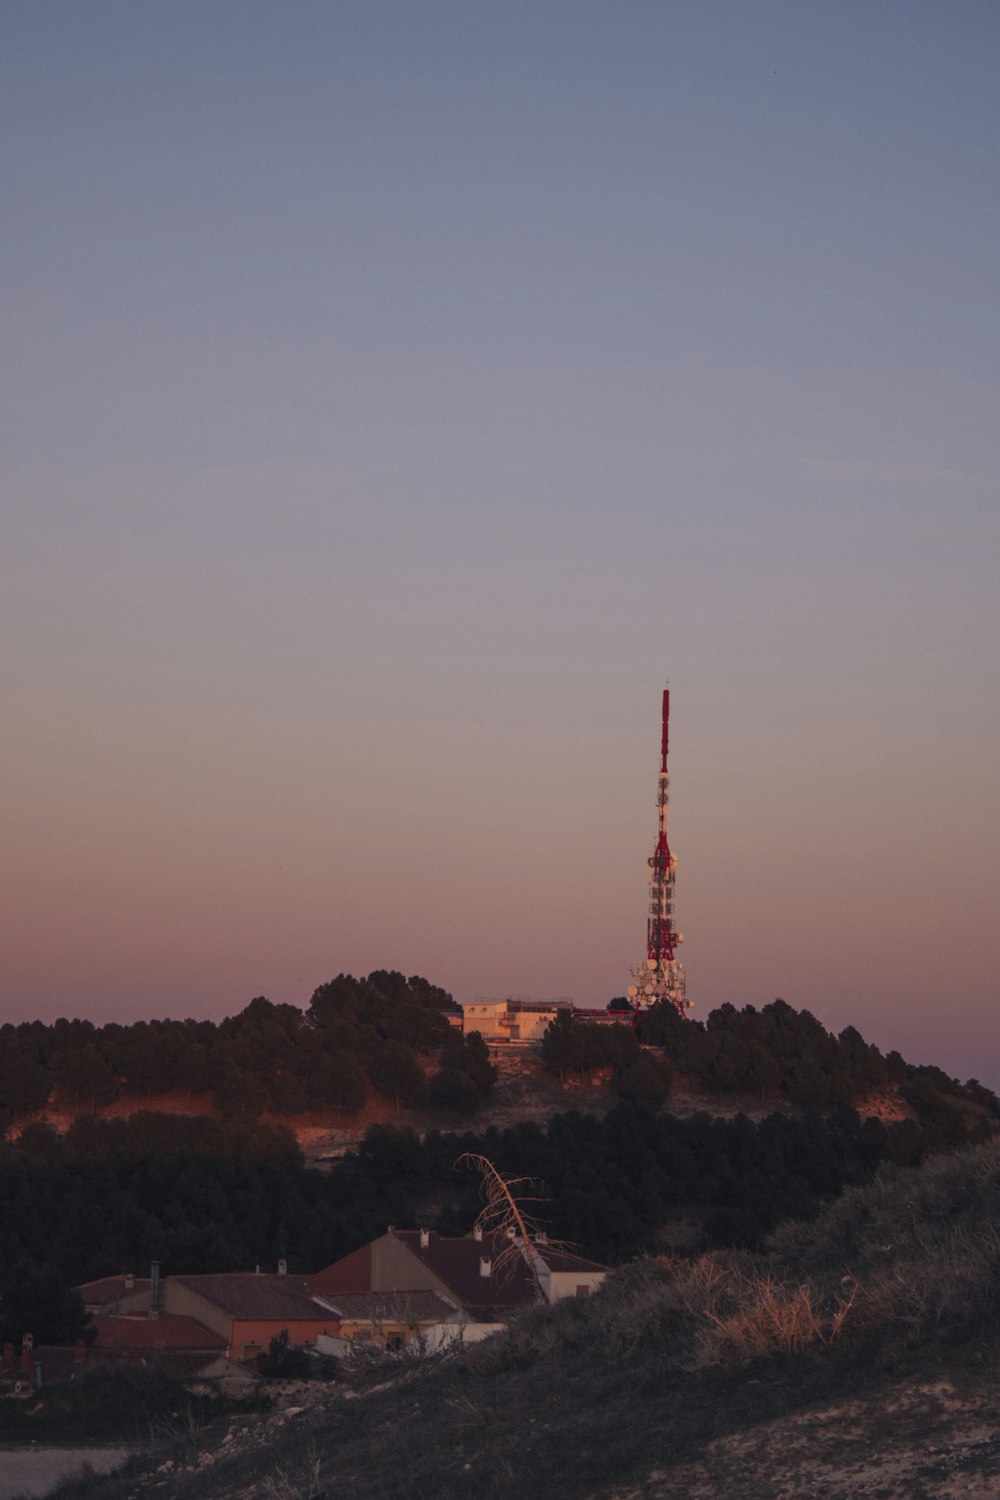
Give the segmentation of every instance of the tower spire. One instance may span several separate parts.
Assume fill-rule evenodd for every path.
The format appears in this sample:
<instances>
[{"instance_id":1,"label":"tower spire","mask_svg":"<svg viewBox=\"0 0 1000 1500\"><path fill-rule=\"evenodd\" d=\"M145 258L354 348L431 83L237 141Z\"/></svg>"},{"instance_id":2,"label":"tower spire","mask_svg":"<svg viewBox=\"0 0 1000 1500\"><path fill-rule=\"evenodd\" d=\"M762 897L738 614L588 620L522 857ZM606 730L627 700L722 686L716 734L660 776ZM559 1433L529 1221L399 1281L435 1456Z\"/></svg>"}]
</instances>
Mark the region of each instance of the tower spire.
<instances>
[{"instance_id":1,"label":"tower spire","mask_svg":"<svg viewBox=\"0 0 1000 1500\"><path fill-rule=\"evenodd\" d=\"M668 759L669 727L669 689L664 689L662 704L661 758L658 785L658 835L653 855L649 860L649 902L647 924L647 961L631 971L633 982L628 989L628 996L638 1008L647 1008L659 1000L668 1000L683 1016L692 1003L686 999L684 969L676 955L677 946L683 941L683 935L676 931L674 916L674 899L677 862L669 847L668 838L669 784Z\"/></svg>"}]
</instances>

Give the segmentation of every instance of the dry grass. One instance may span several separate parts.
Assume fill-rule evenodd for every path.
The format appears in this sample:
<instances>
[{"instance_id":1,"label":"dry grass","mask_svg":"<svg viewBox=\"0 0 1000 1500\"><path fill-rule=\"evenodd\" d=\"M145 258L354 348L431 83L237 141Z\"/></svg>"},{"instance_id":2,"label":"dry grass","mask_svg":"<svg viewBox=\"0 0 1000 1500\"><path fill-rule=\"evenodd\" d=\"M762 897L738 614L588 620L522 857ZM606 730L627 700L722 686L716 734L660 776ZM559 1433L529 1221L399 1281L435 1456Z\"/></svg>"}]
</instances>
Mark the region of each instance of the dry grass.
<instances>
[{"instance_id":1,"label":"dry grass","mask_svg":"<svg viewBox=\"0 0 1000 1500\"><path fill-rule=\"evenodd\" d=\"M742 1277L730 1293L734 1304L726 1313L707 1308L704 1313L708 1326L704 1360L732 1368L775 1354L800 1355L816 1345L830 1345L841 1335L858 1295L858 1284L853 1284L845 1295L836 1298L832 1308L824 1306L817 1290L808 1284L788 1285L769 1274Z\"/></svg>"},{"instance_id":2,"label":"dry grass","mask_svg":"<svg viewBox=\"0 0 1000 1500\"><path fill-rule=\"evenodd\" d=\"M1000 1312L1000 1143L992 1143L934 1160L920 1170L882 1172L874 1183L842 1195L814 1224L791 1223L776 1235L769 1255L720 1251L692 1259L656 1256L620 1269L585 1307L544 1308L522 1318L508 1334L463 1357L475 1369L524 1369L558 1356L564 1347L602 1347L610 1360L654 1358L660 1370L696 1372L717 1368L732 1372L765 1358L798 1358L848 1344L876 1341L885 1358L931 1343L966 1338L994 1325Z\"/></svg>"},{"instance_id":3,"label":"dry grass","mask_svg":"<svg viewBox=\"0 0 1000 1500\"><path fill-rule=\"evenodd\" d=\"M263 1478L263 1500L319 1500L323 1493L320 1481L321 1461L313 1451L301 1466L291 1473L280 1467Z\"/></svg>"},{"instance_id":4,"label":"dry grass","mask_svg":"<svg viewBox=\"0 0 1000 1500\"><path fill-rule=\"evenodd\" d=\"M1000 1143L992 1142L969 1150L935 1157L918 1170L882 1169L872 1184L843 1193L814 1224L786 1224L772 1238L771 1264L783 1271L805 1272L810 1283L823 1289L849 1278L858 1284L850 1320L855 1333L879 1331L890 1342L909 1344L964 1336L993 1321L1000 1306Z\"/></svg>"},{"instance_id":5,"label":"dry grass","mask_svg":"<svg viewBox=\"0 0 1000 1500\"><path fill-rule=\"evenodd\" d=\"M669 1347L672 1366L679 1370L696 1371L716 1367L732 1370L762 1358L803 1354L812 1348L831 1346L857 1323L860 1286L850 1278L828 1295L811 1282L784 1279L749 1255L737 1253L722 1255L704 1255L690 1262L661 1257L637 1264L611 1282L592 1312L603 1313L603 1335L613 1355L633 1353L650 1341L661 1341Z\"/></svg>"}]
</instances>

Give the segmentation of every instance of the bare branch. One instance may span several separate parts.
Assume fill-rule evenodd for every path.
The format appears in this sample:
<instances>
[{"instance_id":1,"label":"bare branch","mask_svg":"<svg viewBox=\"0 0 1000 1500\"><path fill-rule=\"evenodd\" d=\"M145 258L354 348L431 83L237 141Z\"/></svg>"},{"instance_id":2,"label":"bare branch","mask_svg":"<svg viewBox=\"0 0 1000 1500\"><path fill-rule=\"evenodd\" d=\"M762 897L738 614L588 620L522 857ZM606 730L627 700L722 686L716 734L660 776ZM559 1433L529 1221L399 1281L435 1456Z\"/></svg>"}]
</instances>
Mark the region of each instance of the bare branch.
<instances>
[{"instance_id":1,"label":"bare branch","mask_svg":"<svg viewBox=\"0 0 1000 1500\"><path fill-rule=\"evenodd\" d=\"M526 1210L525 1205L545 1201L539 1193L540 1183L532 1177L504 1177L486 1156L468 1151L458 1158L456 1164L479 1172L482 1179L481 1194L484 1205L476 1221L477 1229L494 1237L492 1241L503 1240L499 1251L494 1248L494 1275L501 1281L512 1276L519 1261L523 1260L527 1265L540 1300L545 1300L538 1277L536 1242L546 1242L546 1237L534 1217Z\"/></svg>"}]
</instances>

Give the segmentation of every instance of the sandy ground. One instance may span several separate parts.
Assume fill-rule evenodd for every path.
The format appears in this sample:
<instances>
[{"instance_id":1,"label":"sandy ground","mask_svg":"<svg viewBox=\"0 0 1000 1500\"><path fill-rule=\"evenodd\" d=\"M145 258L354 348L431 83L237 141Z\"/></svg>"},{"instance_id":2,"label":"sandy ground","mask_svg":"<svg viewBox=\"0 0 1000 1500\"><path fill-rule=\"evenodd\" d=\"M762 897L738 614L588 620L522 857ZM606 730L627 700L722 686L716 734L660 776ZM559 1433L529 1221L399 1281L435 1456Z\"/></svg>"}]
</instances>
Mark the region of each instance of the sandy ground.
<instances>
[{"instance_id":1,"label":"sandy ground","mask_svg":"<svg viewBox=\"0 0 1000 1500\"><path fill-rule=\"evenodd\" d=\"M672 1466L657 1465L653 1454L645 1481L589 1492L581 1483L580 1500L995 1500L1000 1494L1000 1384L992 1374L964 1371L954 1378L909 1378L886 1387L879 1395L847 1399L758 1425L712 1442L698 1459ZM295 1488L284 1473L290 1436L296 1451L306 1451L323 1413L315 1406L316 1390L305 1388L304 1405L289 1405L261 1423L260 1417L237 1418L222 1438L216 1432L212 1446L161 1466L133 1484L133 1499L173 1489L171 1481L180 1482L181 1491L238 1500L275 1500L276 1495L304 1497L313 1490ZM350 1483L338 1475L335 1456L325 1455L314 1471L321 1492L350 1499ZM212 1473L218 1461L251 1454L256 1456L257 1476ZM0 1482L0 1500L13 1494L4 1474Z\"/></svg>"},{"instance_id":2,"label":"sandy ground","mask_svg":"<svg viewBox=\"0 0 1000 1500\"><path fill-rule=\"evenodd\" d=\"M1000 1493L1000 1388L992 1381L972 1382L960 1391L947 1378L934 1382L905 1382L888 1389L881 1401L847 1401L760 1426L713 1442L700 1460L665 1470L653 1470L643 1485L593 1497L589 1500L995 1500Z\"/></svg>"},{"instance_id":3,"label":"sandy ground","mask_svg":"<svg viewBox=\"0 0 1000 1500\"><path fill-rule=\"evenodd\" d=\"M0 1449L0 1500L9 1500L16 1495L43 1497L59 1480L78 1472L86 1464L96 1471L107 1472L119 1466L129 1456L126 1448L66 1448L35 1446L27 1449Z\"/></svg>"}]
</instances>

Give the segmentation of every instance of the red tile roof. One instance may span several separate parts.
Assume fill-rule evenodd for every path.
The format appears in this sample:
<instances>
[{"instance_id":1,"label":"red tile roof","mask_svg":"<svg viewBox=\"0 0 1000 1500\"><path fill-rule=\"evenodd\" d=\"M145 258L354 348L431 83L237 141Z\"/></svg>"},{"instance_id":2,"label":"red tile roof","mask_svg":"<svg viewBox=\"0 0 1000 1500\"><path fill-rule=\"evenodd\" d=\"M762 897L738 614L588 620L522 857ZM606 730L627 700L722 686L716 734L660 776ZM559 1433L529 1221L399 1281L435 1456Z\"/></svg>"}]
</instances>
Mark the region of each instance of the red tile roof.
<instances>
[{"instance_id":1,"label":"red tile roof","mask_svg":"<svg viewBox=\"0 0 1000 1500\"><path fill-rule=\"evenodd\" d=\"M95 1280L78 1286L77 1290L86 1306L112 1306L124 1296L149 1290L150 1282L148 1278L133 1277L131 1286L127 1285L127 1278L124 1273Z\"/></svg>"},{"instance_id":2,"label":"red tile roof","mask_svg":"<svg viewBox=\"0 0 1000 1500\"><path fill-rule=\"evenodd\" d=\"M534 1245L535 1252L540 1256L550 1271L555 1272L571 1271L588 1272L607 1272L609 1268L600 1263L589 1260L565 1249L542 1242L536 1241Z\"/></svg>"},{"instance_id":3,"label":"red tile roof","mask_svg":"<svg viewBox=\"0 0 1000 1500\"><path fill-rule=\"evenodd\" d=\"M226 1340L193 1319L187 1316L160 1314L157 1318L94 1314L91 1321L98 1333L95 1348L137 1351L180 1350L192 1352L221 1350L226 1348Z\"/></svg>"},{"instance_id":4,"label":"red tile roof","mask_svg":"<svg viewBox=\"0 0 1000 1500\"><path fill-rule=\"evenodd\" d=\"M481 1236L445 1237L434 1231L393 1230L389 1231L414 1257L416 1277L425 1268L427 1291L443 1285L458 1303L489 1322L503 1317L510 1308L539 1300L532 1271L507 1235L493 1232ZM371 1290L373 1256L370 1244L308 1278L309 1290L336 1304L346 1292ZM606 1267L544 1242L536 1242L535 1250L552 1272L606 1272ZM480 1261L489 1262L489 1274L482 1275Z\"/></svg>"},{"instance_id":5,"label":"red tile roof","mask_svg":"<svg viewBox=\"0 0 1000 1500\"><path fill-rule=\"evenodd\" d=\"M329 1321L331 1317L329 1308L309 1295L302 1278L269 1274L238 1273L222 1273L171 1278L237 1319L252 1321Z\"/></svg>"},{"instance_id":6,"label":"red tile roof","mask_svg":"<svg viewBox=\"0 0 1000 1500\"><path fill-rule=\"evenodd\" d=\"M151 1350L139 1351L93 1346L87 1350L83 1360L78 1359L74 1348L59 1346L36 1346L34 1353L36 1366L42 1366L44 1384L49 1385L81 1377L96 1366L123 1368L145 1368L153 1365L165 1368L179 1379L193 1379L218 1359L219 1355L214 1349L197 1352L170 1350Z\"/></svg>"},{"instance_id":7,"label":"red tile roof","mask_svg":"<svg viewBox=\"0 0 1000 1500\"><path fill-rule=\"evenodd\" d=\"M445 1284L461 1305L486 1315L486 1320L502 1310L537 1301L538 1295L534 1280L523 1258L505 1235L486 1233L480 1241L471 1236L450 1238L433 1231L426 1232L427 1245L421 1245L422 1232L394 1230L396 1236L418 1260ZM481 1261L489 1262L489 1274L481 1275Z\"/></svg>"}]
</instances>

